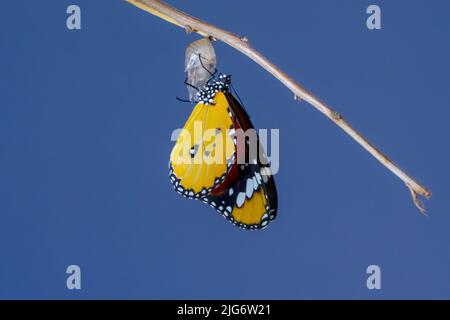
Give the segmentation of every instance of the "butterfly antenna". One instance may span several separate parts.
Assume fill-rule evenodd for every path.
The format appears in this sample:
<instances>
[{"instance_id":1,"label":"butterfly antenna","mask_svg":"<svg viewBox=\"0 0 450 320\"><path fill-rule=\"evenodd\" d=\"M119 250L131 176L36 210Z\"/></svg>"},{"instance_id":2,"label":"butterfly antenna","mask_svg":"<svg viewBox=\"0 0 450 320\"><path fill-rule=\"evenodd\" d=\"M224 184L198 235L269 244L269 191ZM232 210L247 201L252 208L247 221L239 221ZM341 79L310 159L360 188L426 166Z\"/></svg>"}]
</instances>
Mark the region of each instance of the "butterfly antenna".
<instances>
[{"instance_id":1,"label":"butterfly antenna","mask_svg":"<svg viewBox=\"0 0 450 320\"><path fill-rule=\"evenodd\" d=\"M200 89L195 86L191 84L186 80L188 80L187 77L184 81L184 84L198 91L200 91ZM175 97L176 99L177 100L181 102L190 103L195 102L190 100L177 97Z\"/></svg>"},{"instance_id":2,"label":"butterfly antenna","mask_svg":"<svg viewBox=\"0 0 450 320\"><path fill-rule=\"evenodd\" d=\"M191 103L194 102L190 100L177 97L175 97L176 99L177 100L181 102L187 103Z\"/></svg>"},{"instance_id":3,"label":"butterfly antenna","mask_svg":"<svg viewBox=\"0 0 450 320\"><path fill-rule=\"evenodd\" d=\"M199 91L201 90L197 87L193 85L188 82L187 81L187 77L184 82L184 84L198 91Z\"/></svg>"}]
</instances>

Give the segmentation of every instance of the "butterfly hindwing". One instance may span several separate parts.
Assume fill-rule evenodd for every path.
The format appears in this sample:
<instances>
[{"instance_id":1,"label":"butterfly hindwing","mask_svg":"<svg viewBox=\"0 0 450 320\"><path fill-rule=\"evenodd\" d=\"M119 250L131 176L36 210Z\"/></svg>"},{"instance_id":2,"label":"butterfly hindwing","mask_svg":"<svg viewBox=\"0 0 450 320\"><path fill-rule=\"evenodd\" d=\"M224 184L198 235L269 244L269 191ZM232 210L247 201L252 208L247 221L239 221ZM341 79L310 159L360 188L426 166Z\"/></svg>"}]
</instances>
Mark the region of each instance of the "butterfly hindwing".
<instances>
[{"instance_id":1,"label":"butterfly hindwing","mask_svg":"<svg viewBox=\"0 0 450 320\"><path fill-rule=\"evenodd\" d=\"M206 197L204 202L209 204L233 224L244 229L260 229L266 227L269 222L275 218L276 212L274 209L274 203L273 198L269 199L269 193L264 180L268 181L268 178L264 176L260 173L260 167L256 165L238 165L234 168L239 171L239 178L234 180L225 188L218 192L214 191ZM226 179L223 183L227 183Z\"/></svg>"}]
</instances>

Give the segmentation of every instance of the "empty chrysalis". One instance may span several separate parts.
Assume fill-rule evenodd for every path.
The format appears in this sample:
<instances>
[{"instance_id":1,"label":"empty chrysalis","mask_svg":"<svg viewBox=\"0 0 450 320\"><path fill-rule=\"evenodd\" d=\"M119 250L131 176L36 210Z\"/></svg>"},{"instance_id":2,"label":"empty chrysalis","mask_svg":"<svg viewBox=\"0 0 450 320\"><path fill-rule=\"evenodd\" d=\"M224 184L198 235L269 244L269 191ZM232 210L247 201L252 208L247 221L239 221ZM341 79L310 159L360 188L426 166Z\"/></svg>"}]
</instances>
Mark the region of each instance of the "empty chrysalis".
<instances>
[{"instance_id":1,"label":"empty chrysalis","mask_svg":"<svg viewBox=\"0 0 450 320\"><path fill-rule=\"evenodd\" d=\"M205 38L193 42L186 48L185 61L185 71L187 74L187 87L190 101L195 101L197 90L196 88L201 89L211 77L211 75L215 73L217 61L214 49L210 40Z\"/></svg>"}]
</instances>

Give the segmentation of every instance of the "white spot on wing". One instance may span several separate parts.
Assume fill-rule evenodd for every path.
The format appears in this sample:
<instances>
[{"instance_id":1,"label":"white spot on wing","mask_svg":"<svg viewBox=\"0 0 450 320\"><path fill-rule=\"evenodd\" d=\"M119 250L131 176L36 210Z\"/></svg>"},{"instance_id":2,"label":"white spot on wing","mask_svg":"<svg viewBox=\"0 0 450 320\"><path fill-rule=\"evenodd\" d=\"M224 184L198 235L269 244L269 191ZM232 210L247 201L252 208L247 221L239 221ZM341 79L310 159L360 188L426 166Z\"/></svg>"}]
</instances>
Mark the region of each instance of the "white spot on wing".
<instances>
[{"instance_id":1,"label":"white spot on wing","mask_svg":"<svg viewBox=\"0 0 450 320\"><path fill-rule=\"evenodd\" d=\"M251 198L251 197L253 194L254 187L253 182L254 181L250 178L248 178L246 184L246 194L247 198Z\"/></svg>"},{"instance_id":2,"label":"white spot on wing","mask_svg":"<svg viewBox=\"0 0 450 320\"><path fill-rule=\"evenodd\" d=\"M255 175L256 179L257 179L259 185L261 182L261 176L259 172L256 172Z\"/></svg>"},{"instance_id":3,"label":"white spot on wing","mask_svg":"<svg viewBox=\"0 0 450 320\"><path fill-rule=\"evenodd\" d=\"M236 203L238 207L242 207L243 203L244 205L245 198L245 194L244 192L240 192L237 197L236 202Z\"/></svg>"}]
</instances>

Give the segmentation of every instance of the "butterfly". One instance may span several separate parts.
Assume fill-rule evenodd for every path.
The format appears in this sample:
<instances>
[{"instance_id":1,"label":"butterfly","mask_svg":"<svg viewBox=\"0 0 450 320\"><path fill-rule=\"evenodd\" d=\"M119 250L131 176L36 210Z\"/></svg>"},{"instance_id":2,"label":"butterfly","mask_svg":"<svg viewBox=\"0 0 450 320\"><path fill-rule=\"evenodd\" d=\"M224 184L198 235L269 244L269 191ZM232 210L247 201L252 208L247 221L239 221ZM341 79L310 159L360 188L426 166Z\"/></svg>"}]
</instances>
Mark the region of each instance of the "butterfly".
<instances>
[{"instance_id":1,"label":"butterfly","mask_svg":"<svg viewBox=\"0 0 450 320\"><path fill-rule=\"evenodd\" d=\"M248 114L241 104L231 92L231 77L222 74L216 79L210 79L197 93L197 103L179 136L171 152L169 164L169 179L178 193L187 198L199 200L211 206L234 225L246 229L252 230L265 228L277 215L277 193L273 176L270 169L270 165Z\"/></svg>"}]
</instances>

